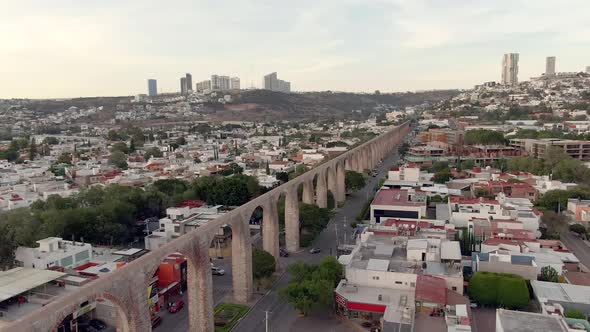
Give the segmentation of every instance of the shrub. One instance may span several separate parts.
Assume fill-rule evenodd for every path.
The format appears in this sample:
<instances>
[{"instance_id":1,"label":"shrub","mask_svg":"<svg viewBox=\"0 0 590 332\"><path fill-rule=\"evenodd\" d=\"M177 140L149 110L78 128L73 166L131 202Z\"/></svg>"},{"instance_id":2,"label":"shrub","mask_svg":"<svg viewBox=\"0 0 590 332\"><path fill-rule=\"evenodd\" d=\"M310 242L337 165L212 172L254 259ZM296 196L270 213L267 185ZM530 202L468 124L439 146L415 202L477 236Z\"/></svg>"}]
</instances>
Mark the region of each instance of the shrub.
<instances>
[{"instance_id":1,"label":"shrub","mask_svg":"<svg viewBox=\"0 0 590 332\"><path fill-rule=\"evenodd\" d=\"M509 308L520 308L527 305L530 297L528 288L525 280L519 276L510 274L483 272L476 272L470 280L469 289L469 293L472 298L480 304L497 306L498 305Z\"/></svg>"}]
</instances>

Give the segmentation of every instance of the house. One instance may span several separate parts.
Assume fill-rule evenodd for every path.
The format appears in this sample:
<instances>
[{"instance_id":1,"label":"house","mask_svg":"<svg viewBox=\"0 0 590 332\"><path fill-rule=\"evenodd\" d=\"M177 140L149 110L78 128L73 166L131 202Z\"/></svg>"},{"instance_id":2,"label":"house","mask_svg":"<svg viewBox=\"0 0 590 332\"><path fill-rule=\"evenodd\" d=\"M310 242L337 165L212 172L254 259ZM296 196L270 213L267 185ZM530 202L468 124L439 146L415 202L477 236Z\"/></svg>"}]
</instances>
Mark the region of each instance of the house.
<instances>
[{"instance_id":1,"label":"house","mask_svg":"<svg viewBox=\"0 0 590 332\"><path fill-rule=\"evenodd\" d=\"M419 219L425 217L427 204L426 196L422 191L411 189L382 189L377 192L370 206L370 222L380 224L382 219L391 218L408 218Z\"/></svg>"},{"instance_id":2,"label":"house","mask_svg":"<svg viewBox=\"0 0 590 332\"><path fill-rule=\"evenodd\" d=\"M36 248L18 247L15 253L15 259L19 266L30 268L45 269L53 267L73 268L88 263L92 258L92 244L72 241L67 241L57 237L50 237L36 241L40 245Z\"/></svg>"}]
</instances>

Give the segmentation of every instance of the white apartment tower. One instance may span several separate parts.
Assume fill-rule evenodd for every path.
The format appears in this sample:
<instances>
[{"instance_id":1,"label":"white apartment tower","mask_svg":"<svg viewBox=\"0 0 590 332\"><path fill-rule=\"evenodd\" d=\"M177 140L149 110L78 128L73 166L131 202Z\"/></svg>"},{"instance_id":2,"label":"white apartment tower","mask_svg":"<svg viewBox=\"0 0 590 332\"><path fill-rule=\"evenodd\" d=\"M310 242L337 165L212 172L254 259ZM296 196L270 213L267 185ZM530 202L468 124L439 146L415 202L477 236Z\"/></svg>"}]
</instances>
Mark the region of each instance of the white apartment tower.
<instances>
[{"instance_id":1,"label":"white apartment tower","mask_svg":"<svg viewBox=\"0 0 590 332\"><path fill-rule=\"evenodd\" d=\"M240 88L240 78L238 77L232 77L230 80L230 88L233 90L239 90Z\"/></svg>"},{"instance_id":2,"label":"white apartment tower","mask_svg":"<svg viewBox=\"0 0 590 332\"><path fill-rule=\"evenodd\" d=\"M519 53L508 53L504 55L502 61L502 72L501 83L504 85L514 85L518 84L518 67Z\"/></svg>"},{"instance_id":3,"label":"white apartment tower","mask_svg":"<svg viewBox=\"0 0 590 332\"><path fill-rule=\"evenodd\" d=\"M551 56L546 58L546 65L545 76L546 76L550 77L555 76L556 71L555 73L556 58L555 56Z\"/></svg>"}]
</instances>

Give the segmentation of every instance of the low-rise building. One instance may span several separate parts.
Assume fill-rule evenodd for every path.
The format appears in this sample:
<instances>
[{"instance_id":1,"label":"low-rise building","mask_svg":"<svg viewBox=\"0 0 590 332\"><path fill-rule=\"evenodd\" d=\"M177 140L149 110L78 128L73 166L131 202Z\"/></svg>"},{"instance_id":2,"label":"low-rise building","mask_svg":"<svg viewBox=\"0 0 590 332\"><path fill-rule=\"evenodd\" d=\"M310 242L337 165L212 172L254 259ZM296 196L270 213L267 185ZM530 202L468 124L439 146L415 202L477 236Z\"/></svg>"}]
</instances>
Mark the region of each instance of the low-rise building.
<instances>
[{"instance_id":1,"label":"low-rise building","mask_svg":"<svg viewBox=\"0 0 590 332\"><path fill-rule=\"evenodd\" d=\"M383 220L390 218L404 218L417 219L424 218L426 215L427 199L425 194L419 190L409 189L382 189L377 192L371 204L370 211L370 222L379 224Z\"/></svg>"},{"instance_id":2,"label":"low-rise building","mask_svg":"<svg viewBox=\"0 0 590 332\"><path fill-rule=\"evenodd\" d=\"M91 244L81 242L67 241L57 237L51 237L36 241L39 245L39 248L18 247L15 253L15 259L20 266L30 268L46 269L54 267L73 268L88 263L92 258L93 253Z\"/></svg>"}]
</instances>

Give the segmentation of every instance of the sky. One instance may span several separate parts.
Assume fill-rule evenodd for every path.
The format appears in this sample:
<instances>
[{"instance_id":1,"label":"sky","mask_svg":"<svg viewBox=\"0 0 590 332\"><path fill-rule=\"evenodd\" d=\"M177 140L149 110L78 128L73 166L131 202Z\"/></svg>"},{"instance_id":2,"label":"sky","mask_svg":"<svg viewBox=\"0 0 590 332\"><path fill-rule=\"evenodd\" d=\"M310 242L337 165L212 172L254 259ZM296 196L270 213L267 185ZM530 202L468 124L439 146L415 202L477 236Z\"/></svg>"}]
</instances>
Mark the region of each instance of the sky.
<instances>
[{"instance_id":1,"label":"sky","mask_svg":"<svg viewBox=\"0 0 590 332\"><path fill-rule=\"evenodd\" d=\"M157 79L159 92L180 91L179 78L188 72L193 75L193 84L216 74L241 77L242 87L261 87L263 75L276 71L281 79L290 81L293 91L313 91L324 90L370 92L377 90L387 92L453 88L469 88L484 81L499 81L502 54L512 52L520 53L520 81L542 74L546 56L557 56L557 71L580 71L590 64L590 0L352 0L174 0L20 0L4 2L0 8L0 98L48 98L133 95L147 92L147 78Z\"/></svg>"}]
</instances>

